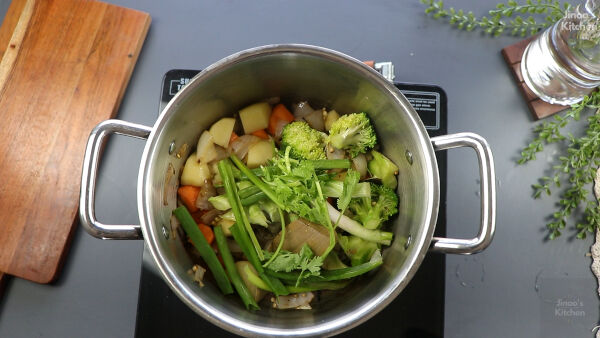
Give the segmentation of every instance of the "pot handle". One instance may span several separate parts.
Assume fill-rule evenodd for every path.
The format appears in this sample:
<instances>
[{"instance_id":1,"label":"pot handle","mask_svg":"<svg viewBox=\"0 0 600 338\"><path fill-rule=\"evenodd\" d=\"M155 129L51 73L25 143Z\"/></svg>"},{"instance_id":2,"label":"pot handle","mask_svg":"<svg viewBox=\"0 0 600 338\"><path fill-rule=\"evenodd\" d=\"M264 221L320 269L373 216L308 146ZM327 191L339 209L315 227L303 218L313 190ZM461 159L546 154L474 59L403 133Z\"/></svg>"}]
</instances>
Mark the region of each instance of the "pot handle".
<instances>
[{"instance_id":1,"label":"pot handle","mask_svg":"<svg viewBox=\"0 0 600 338\"><path fill-rule=\"evenodd\" d=\"M84 157L80 195L80 203L79 214L81 223L88 233L95 237L103 239L142 239L141 225L114 225L104 224L98 221L95 216L95 188L99 163L100 154L103 149L108 135L115 134L143 139L147 139L152 131L151 127L127 122L119 120L107 120L98 124L92 131L88 139Z\"/></svg>"},{"instance_id":2,"label":"pot handle","mask_svg":"<svg viewBox=\"0 0 600 338\"><path fill-rule=\"evenodd\" d=\"M486 140L479 135L472 133L458 133L456 134L447 135L430 138L433 146L436 151L462 147L469 147L474 149L478 157L479 171L481 182L480 186L481 206L480 228L477 237L470 239L459 239L453 238L433 237L430 248L431 251L443 253L464 254L470 254L477 253L483 250L490 244L495 231L496 205L496 194L494 162L491 150Z\"/></svg>"}]
</instances>

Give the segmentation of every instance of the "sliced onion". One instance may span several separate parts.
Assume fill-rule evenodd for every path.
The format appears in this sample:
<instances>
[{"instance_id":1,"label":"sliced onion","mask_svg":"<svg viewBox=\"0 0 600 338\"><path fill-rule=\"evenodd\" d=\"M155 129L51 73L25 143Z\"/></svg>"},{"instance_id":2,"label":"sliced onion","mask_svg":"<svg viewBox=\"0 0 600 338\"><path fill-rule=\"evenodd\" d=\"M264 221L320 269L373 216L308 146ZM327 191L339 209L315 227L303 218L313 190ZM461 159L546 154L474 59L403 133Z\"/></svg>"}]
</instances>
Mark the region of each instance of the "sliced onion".
<instances>
[{"instance_id":1,"label":"sliced onion","mask_svg":"<svg viewBox=\"0 0 600 338\"><path fill-rule=\"evenodd\" d=\"M278 141L281 137L282 132L284 128L289 122L284 120L278 120L275 125L275 133L274 138Z\"/></svg>"},{"instance_id":2,"label":"sliced onion","mask_svg":"<svg viewBox=\"0 0 600 338\"><path fill-rule=\"evenodd\" d=\"M208 225L212 224L216 217L220 215L222 212L216 209L212 209L204 213L200 218L203 224Z\"/></svg>"},{"instance_id":3,"label":"sliced onion","mask_svg":"<svg viewBox=\"0 0 600 338\"><path fill-rule=\"evenodd\" d=\"M313 112L314 110L306 101L302 101L293 105L293 113L294 117L298 120L303 118L307 115Z\"/></svg>"},{"instance_id":4,"label":"sliced onion","mask_svg":"<svg viewBox=\"0 0 600 338\"><path fill-rule=\"evenodd\" d=\"M221 160L229 157L229 153L228 153L227 149L217 145L215 145L214 149L215 147L216 156L213 162L217 162Z\"/></svg>"},{"instance_id":5,"label":"sliced onion","mask_svg":"<svg viewBox=\"0 0 600 338\"><path fill-rule=\"evenodd\" d=\"M205 269L199 265L194 265L192 269L193 273L194 271L193 280L196 282L202 287L204 286L203 280L206 270L207 269Z\"/></svg>"},{"instance_id":6,"label":"sliced onion","mask_svg":"<svg viewBox=\"0 0 600 338\"><path fill-rule=\"evenodd\" d=\"M311 309L310 304L315 295L311 292L307 292L305 293L291 294L287 296L282 296L271 298L274 302L274 307L280 309Z\"/></svg>"},{"instance_id":7,"label":"sliced onion","mask_svg":"<svg viewBox=\"0 0 600 338\"><path fill-rule=\"evenodd\" d=\"M259 137L252 135L244 135L239 137L235 140L229 144L230 149L238 158L243 160L246 156L248 152L249 147L261 140Z\"/></svg>"},{"instance_id":8,"label":"sliced onion","mask_svg":"<svg viewBox=\"0 0 600 338\"><path fill-rule=\"evenodd\" d=\"M211 197L216 196L216 190L213 185L211 181L205 180L204 184L200 187L200 191L197 199L195 204L197 208L201 210L205 210L212 209L212 204L207 199Z\"/></svg>"},{"instance_id":9,"label":"sliced onion","mask_svg":"<svg viewBox=\"0 0 600 338\"><path fill-rule=\"evenodd\" d=\"M367 174L367 163L366 158L364 154L360 154L358 155L352 159L352 165L353 169L359 172L360 174L361 179L365 178Z\"/></svg>"},{"instance_id":10,"label":"sliced onion","mask_svg":"<svg viewBox=\"0 0 600 338\"><path fill-rule=\"evenodd\" d=\"M322 109L318 109L305 116L304 117L304 118L310 126L314 129L324 132L325 130L325 126L323 116L323 111Z\"/></svg>"},{"instance_id":11,"label":"sliced onion","mask_svg":"<svg viewBox=\"0 0 600 338\"><path fill-rule=\"evenodd\" d=\"M344 159L345 157L345 151L333 147L329 145L326 150L326 155L328 159Z\"/></svg>"}]
</instances>

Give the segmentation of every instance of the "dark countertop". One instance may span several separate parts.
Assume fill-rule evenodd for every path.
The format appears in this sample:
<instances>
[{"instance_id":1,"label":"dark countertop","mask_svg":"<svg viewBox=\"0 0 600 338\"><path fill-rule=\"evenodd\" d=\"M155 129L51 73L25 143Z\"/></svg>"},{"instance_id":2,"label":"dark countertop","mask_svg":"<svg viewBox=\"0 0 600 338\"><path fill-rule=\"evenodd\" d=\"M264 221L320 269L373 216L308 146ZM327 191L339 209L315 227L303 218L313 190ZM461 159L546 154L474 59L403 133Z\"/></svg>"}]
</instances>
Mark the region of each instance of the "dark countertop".
<instances>
[{"instance_id":1,"label":"dark countertop","mask_svg":"<svg viewBox=\"0 0 600 338\"><path fill-rule=\"evenodd\" d=\"M593 239L571 241L565 236L551 242L544 242L546 217L552 213L556 196L539 201L533 200L530 185L549 167L557 151L551 147L534 163L521 167L514 164L520 150L531 138L533 122L500 54L501 48L519 40L508 36L492 38L473 32L459 31L423 15L424 6L416 1L323 1L265 0L261 1L219 0L201 1L117 0L108 2L149 12L153 19L149 33L117 117L130 122L152 125L156 119L161 77L171 68L202 68L234 52L259 45L290 42L320 45L363 59L394 62L396 69L396 81L437 84L448 94L448 128L450 133L468 131L481 134L491 145L496 160L498 214L496 235L490 247L482 253L471 256L447 255L445 332L448 337L541 337L591 336L600 312L596 281L589 268L592 259L586 256ZM0 337L131 337L134 333L143 242L139 241L103 241L92 238L79 227L59 280L51 285L40 285L17 279L10 280L0 302ZM97 216L106 223L137 223L136 181L144 141L113 136L106 148L98 182ZM469 237L475 235L479 216L478 173L474 154L467 150L452 150L448 155L447 229L450 236ZM472 2L455 0L452 4L481 14L495 6L495 1ZM573 312L560 311L559 301L578 300ZM0 1L3 14L9 1Z\"/></svg>"}]
</instances>

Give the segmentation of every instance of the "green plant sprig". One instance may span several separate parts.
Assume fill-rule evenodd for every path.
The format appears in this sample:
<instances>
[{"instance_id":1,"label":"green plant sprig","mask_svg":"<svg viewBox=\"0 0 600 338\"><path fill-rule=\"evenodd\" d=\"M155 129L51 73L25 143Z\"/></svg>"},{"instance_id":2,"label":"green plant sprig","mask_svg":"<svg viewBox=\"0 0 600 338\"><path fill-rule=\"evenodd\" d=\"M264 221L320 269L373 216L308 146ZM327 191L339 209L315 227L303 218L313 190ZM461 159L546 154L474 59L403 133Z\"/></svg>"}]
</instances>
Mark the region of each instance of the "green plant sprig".
<instances>
[{"instance_id":1,"label":"green plant sprig","mask_svg":"<svg viewBox=\"0 0 600 338\"><path fill-rule=\"evenodd\" d=\"M548 238L553 239L561 235L561 231L565 228L574 211L584 207L582 220L576 224L577 238L586 238L587 233L595 231L600 225L600 209L594 197L589 197L590 184L594 181L597 169L600 165L600 91L595 91L577 104L572 105L570 109L561 115L556 115L553 121L542 123L535 128L536 137L522 152L518 163L523 164L536 159L536 153L541 152L546 144L565 142L567 147L566 156L559 156L559 164L552 167L554 171L552 177L547 176L540 178L539 183L532 185L535 198L540 198L543 193L550 195L554 187L559 188L564 183L566 187L558 203L558 210L552 214L552 219L547 225L549 232ZM579 121L582 113L591 113L586 120L588 124L585 134L580 137L576 137L569 133L566 137L561 131L571 120Z\"/></svg>"},{"instance_id":2,"label":"green plant sprig","mask_svg":"<svg viewBox=\"0 0 600 338\"><path fill-rule=\"evenodd\" d=\"M431 14L435 19L444 18L448 19L449 24L458 28L471 31L477 28L481 29L486 33L495 36L497 36L505 32L515 35L525 36L532 35L558 21L571 6L568 2L561 3L556 0L527 0L525 4L518 4L515 0L510 0L506 3L500 3L493 9L488 12L488 16L484 16L477 18L471 11L467 12L461 9L457 10L452 7L446 10L442 0L437 1L433 0L419 0L424 4L428 6L424 13ZM543 21L538 22L534 16L538 17L544 15Z\"/></svg>"}]
</instances>

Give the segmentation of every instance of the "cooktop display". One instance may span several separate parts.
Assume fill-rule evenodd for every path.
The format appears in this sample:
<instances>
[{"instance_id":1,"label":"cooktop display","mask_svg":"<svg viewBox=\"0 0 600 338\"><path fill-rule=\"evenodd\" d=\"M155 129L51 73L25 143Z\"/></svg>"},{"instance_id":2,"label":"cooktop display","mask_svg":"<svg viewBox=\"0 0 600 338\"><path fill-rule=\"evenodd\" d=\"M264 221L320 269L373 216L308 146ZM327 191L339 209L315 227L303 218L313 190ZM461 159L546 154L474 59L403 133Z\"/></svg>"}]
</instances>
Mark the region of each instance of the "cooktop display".
<instances>
[{"instance_id":1,"label":"cooktop display","mask_svg":"<svg viewBox=\"0 0 600 338\"><path fill-rule=\"evenodd\" d=\"M444 314L445 256L441 254L429 253L408 285L395 300L373 318L353 329L342 334L343 337L363 337L375 334L388 337L442 337L444 329ZM145 245L141 273L136 326L136 337L200 337L235 337L235 335L221 329L202 318L185 305L169 288L160 275ZM421 118L430 136L446 135L447 131L447 97L440 87L430 85L401 83L393 83L406 96ZM198 70L173 69L166 73L163 80L159 104L159 113L164 108L173 96L197 74ZM436 152L440 177L440 206L435 236L446 236L446 173L447 167L446 152ZM382 74L388 69L385 62Z\"/></svg>"}]
</instances>

